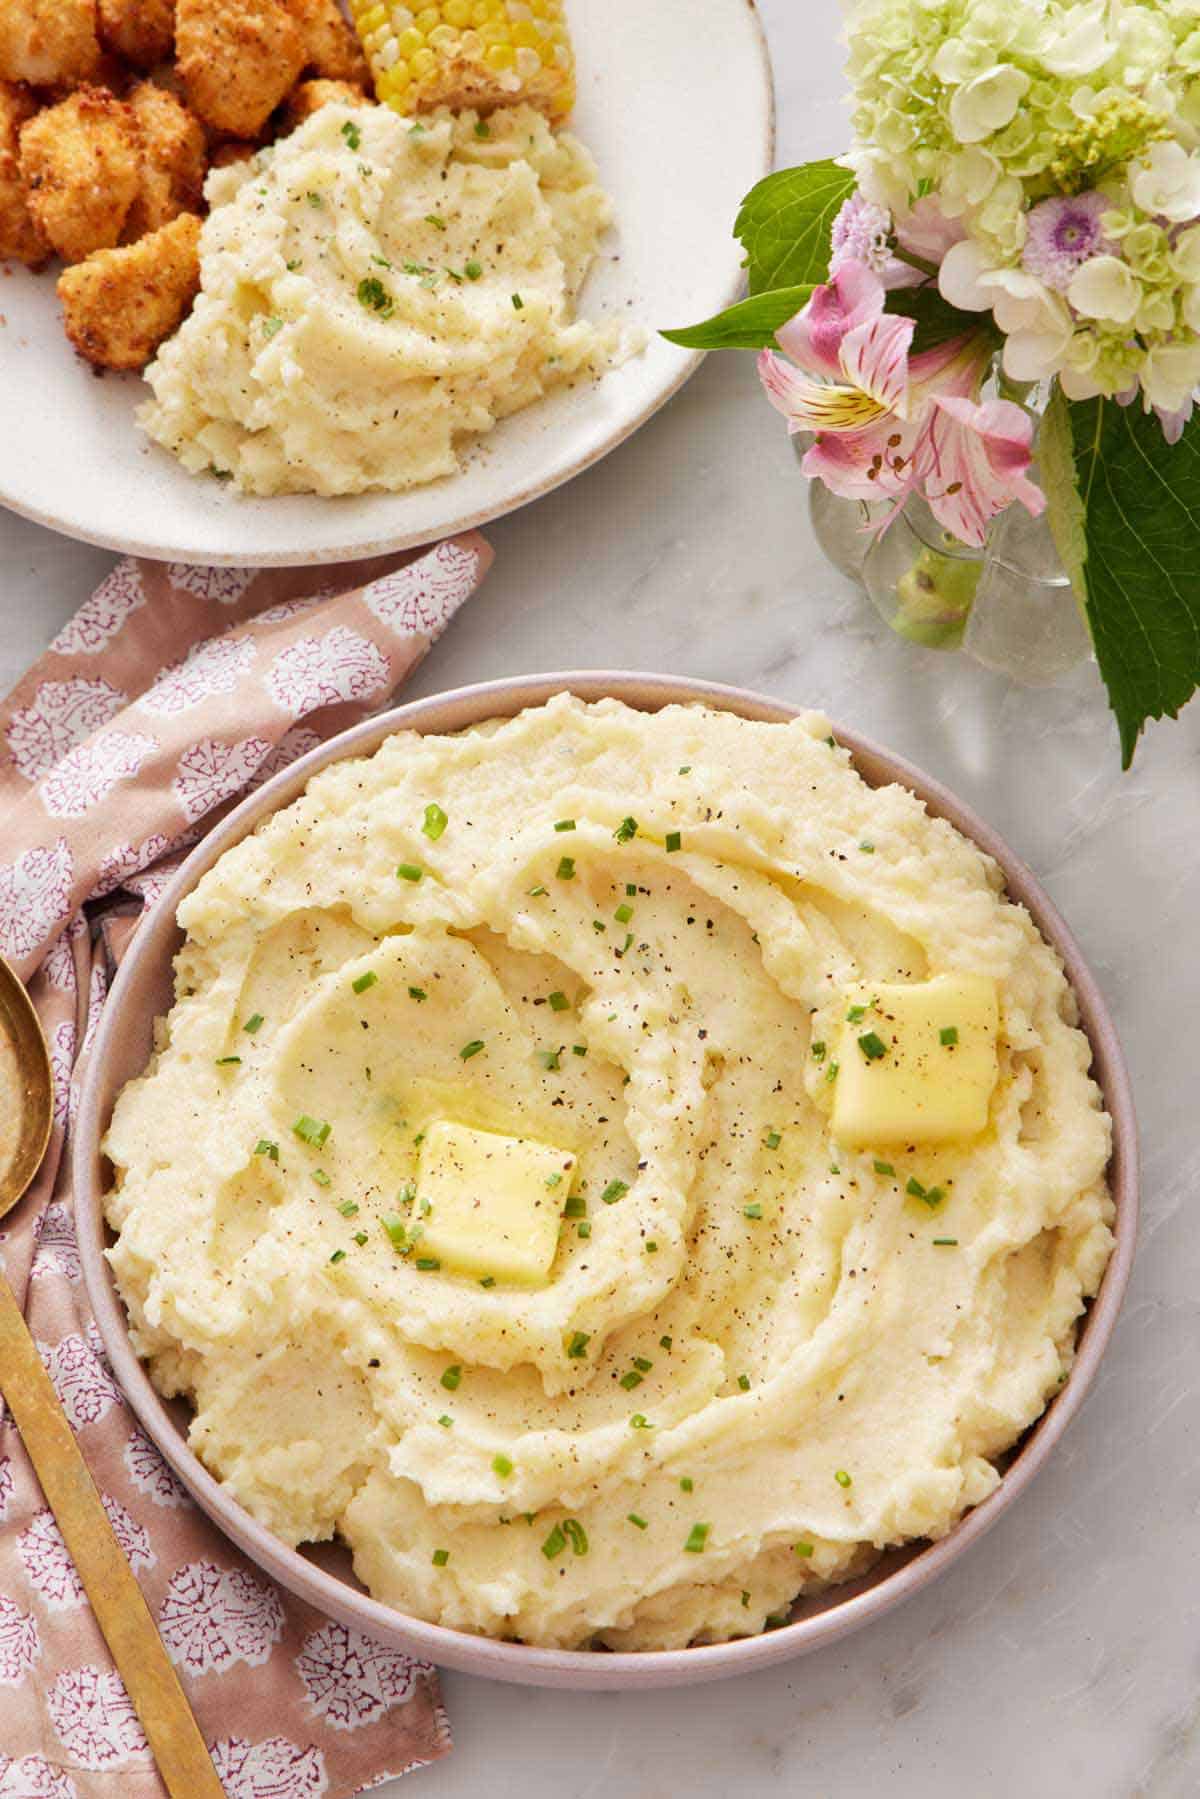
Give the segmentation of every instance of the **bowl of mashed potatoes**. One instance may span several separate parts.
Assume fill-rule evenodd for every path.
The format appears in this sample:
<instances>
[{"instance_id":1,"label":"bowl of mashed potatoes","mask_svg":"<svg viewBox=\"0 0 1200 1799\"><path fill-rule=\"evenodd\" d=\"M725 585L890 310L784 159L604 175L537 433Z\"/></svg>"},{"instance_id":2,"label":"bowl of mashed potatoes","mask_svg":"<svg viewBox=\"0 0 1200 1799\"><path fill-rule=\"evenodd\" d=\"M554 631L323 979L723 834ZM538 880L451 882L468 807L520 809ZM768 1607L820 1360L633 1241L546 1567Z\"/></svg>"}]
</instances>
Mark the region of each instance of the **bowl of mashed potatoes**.
<instances>
[{"instance_id":1,"label":"bowl of mashed potatoes","mask_svg":"<svg viewBox=\"0 0 1200 1799\"><path fill-rule=\"evenodd\" d=\"M1080 1404L1113 1326L1133 1255L1137 1146L1128 1077L1102 998L1065 926L1026 868L944 789L820 716L732 689L655 677L591 674L489 684L399 708L317 749L230 814L185 863L123 964L90 1063L76 1141L79 1226L89 1293L118 1378L143 1424L196 1499L262 1567L320 1609L434 1662L519 1681L599 1687L681 1683L747 1671L824 1643L878 1614L948 1566L1021 1494Z\"/></svg>"}]
</instances>

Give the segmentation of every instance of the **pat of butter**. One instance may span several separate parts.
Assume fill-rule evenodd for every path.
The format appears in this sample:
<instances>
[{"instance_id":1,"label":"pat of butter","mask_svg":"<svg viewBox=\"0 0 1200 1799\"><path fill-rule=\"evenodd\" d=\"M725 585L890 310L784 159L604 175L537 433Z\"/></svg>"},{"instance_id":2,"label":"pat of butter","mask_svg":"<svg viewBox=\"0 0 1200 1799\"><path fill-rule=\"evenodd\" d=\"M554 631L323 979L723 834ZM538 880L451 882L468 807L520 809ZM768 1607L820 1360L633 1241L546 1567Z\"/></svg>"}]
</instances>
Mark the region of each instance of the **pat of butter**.
<instances>
[{"instance_id":1,"label":"pat of butter","mask_svg":"<svg viewBox=\"0 0 1200 1799\"><path fill-rule=\"evenodd\" d=\"M447 1270L510 1283L536 1285L546 1283L556 1253L563 1205L569 1194L575 1170L574 1155L532 1139L507 1136L440 1121L428 1129L421 1148L413 1223L421 1225L420 1254L436 1257Z\"/></svg>"},{"instance_id":2,"label":"pat of butter","mask_svg":"<svg viewBox=\"0 0 1200 1799\"><path fill-rule=\"evenodd\" d=\"M991 1094L998 1075L997 1042L999 1011L995 981L986 976L947 973L917 984L859 984L846 990L832 1121L833 1137L848 1148L946 1143L974 1137L986 1128Z\"/></svg>"}]
</instances>

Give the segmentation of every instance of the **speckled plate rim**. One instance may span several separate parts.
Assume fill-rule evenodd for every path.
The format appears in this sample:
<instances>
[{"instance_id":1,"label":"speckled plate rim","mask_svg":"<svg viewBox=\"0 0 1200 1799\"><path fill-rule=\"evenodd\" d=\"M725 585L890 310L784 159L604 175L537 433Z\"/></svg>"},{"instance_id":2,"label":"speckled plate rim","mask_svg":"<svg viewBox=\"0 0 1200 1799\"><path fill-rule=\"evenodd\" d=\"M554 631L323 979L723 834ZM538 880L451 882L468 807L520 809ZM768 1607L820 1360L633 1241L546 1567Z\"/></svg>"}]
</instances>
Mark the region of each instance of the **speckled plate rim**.
<instances>
[{"instance_id":1,"label":"speckled plate rim","mask_svg":"<svg viewBox=\"0 0 1200 1799\"><path fill-rule=\"evenodd\" d=\"M313 1607L413 1655L465 1672L530 1685L582 1689L663 1688L746 1674L832 1643L884 1613L934 1580L985 1534L1019 1498L1045 1463L1086 1396L1113 1331L1134 1256L1138 1208L1138 1142L1131 1086L1121 1046L1103 996L1064 920L1033 874L996 832L938 782L853 731L833 729L870 785L899 782L980 846L1002 868L1010 896L1023 903L1063 960L1094 1055L1093 1069L1113 1122L1113 1154L1108 1173L1116 1209L1114 1254L1081 1329L1076 1360L1066 1383L1025 1438L994 1492L939 1541L917 1551L898 1568L870 1574L827 1608L762 1635L679 1650L627 1653L539 1649L436 1626L384 1605L283 1544L236 1503L192 1453L129 1343L127 1321L104 1255L100 1139L108 1122L118 1077L107 1073L126 1015L137 1010L142 990L179 942L174 916L180 901L224 851L297 796L316 772L336 760L371 753L394 731L453 732L490 718L511 716L567 690L589 701L612 696L645 711L676 703L703 703L759 721L785 722L802 710L750 691L703 681L617 671L585 671L490 681L402 705L342 733L273 778L220 822L181 866L135 939L116 977L84 1079L75 1134L74 1167L77 1225L87 1291L118 1382L139 1420L198 1504L257 1565Z\"/></svg>"}]
</instances>

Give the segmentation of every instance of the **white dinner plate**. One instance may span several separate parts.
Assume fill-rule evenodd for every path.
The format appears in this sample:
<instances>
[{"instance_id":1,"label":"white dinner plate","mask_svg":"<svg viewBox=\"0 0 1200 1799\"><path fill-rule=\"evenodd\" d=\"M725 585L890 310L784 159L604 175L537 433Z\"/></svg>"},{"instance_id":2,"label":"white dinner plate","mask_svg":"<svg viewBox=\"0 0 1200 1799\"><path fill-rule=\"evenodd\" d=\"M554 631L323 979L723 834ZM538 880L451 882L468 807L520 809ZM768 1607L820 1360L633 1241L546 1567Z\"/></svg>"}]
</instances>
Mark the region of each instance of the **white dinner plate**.
<instances>
[{"instance_id":1,"label":"white dinner plate","mask_svg":"<svg viewBox=\"0 0 1200 1799\"><path fill-rule=\"evenodd\" d=\"M139 376L97 373L74 355L61 329L52 271L35 274L13 265L0 287L0 502L41 523L103 546L156 558L243 565L352 559L410 546L503 515L577 474L629 436L681 385L701 358L659 338L657 329L698 321L730 302L739 291L741 251L729 229L742 196L770 167L773 149L772 78L753 0L568 0L579 71L579 101L570 126L593 151L617 218L583 293L581 310L593 320L616 316L642 324L648 335L646 350L600 380L560 391L507 420L468 451L462 473L408 493L329 498L302 496L245 499L218 482L189 474L134 426L134 410L148 391Z\"/></svg>"}]
</instances>

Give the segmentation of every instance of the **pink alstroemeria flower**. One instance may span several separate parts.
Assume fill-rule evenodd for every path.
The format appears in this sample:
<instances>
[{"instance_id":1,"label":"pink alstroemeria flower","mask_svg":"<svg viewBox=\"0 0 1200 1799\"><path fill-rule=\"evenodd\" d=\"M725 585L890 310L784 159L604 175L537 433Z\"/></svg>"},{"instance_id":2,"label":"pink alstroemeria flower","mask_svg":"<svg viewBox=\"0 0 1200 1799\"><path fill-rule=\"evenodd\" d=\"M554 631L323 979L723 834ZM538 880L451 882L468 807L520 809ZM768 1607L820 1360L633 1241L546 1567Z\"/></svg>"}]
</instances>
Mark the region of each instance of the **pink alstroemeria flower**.
<instances>
[{"instance_id":1,"label":"pink alstroemeria flower","mask_svg":"<svg viewBox=\"0 0 1200 1799\"><path fill-rule=\"evenodd\" d=\"M758 358L759 375L770 402L787 418L790 432L813 431L817 440L804 456L802 470L844 497L896 503L884 526L914 489L923 493L936 517L967 544L983 545L989 520L1018 498L1034 513L1044 507L1044 497L1028 478L1034 422L1011 401L977 402L991 351L982 335L970 334L910 357L913 321L884 313L885 289L877 274L860 264L846 262L825 285L816 288L808 305L776 334L786 357L765 349Z\"/></svg>"}]
</instances>

